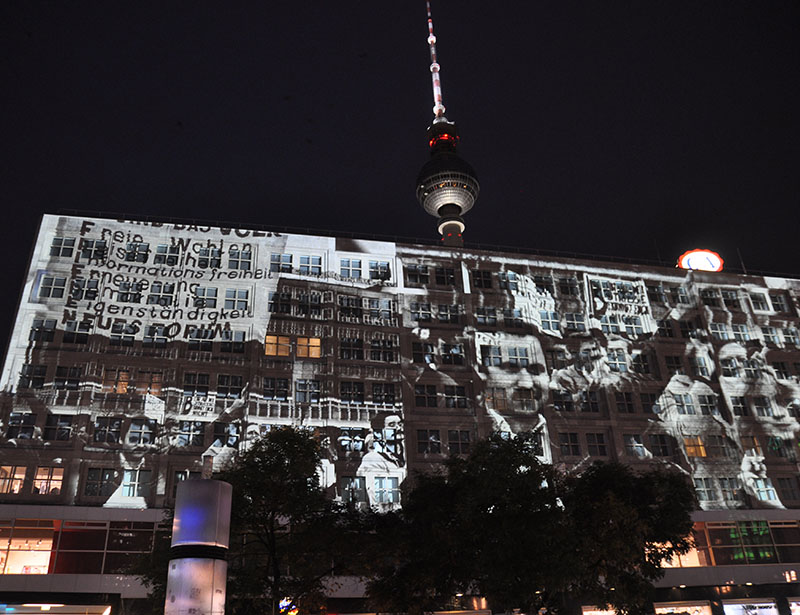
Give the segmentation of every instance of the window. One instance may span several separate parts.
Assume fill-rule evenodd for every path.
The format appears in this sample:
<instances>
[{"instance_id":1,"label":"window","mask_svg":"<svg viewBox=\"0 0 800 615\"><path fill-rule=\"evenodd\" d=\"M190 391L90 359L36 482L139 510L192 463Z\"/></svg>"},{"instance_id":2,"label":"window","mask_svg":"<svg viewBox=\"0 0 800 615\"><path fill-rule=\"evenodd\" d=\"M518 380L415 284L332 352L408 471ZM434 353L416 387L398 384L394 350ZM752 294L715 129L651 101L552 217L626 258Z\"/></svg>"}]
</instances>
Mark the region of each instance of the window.
<instances>
[{"instance_id":1,"label":"window","mask_svg":"<svg viewBox=\"0 0 800 615\"><path fill-rule=\"evenodd\" d=\"M204 397L208 395L210 378L209 374L205 373L184 373L183 390L184 396Z\"/></svg>"},{"instance_id":2,"label":"window","mask_svg":"<svg viewBox=\"0 0 800 615\"><path fill-rule=\"evenodd\" d=\"M683 364L682 357L678 356L672 356L668 355L664 357L666 367L668 374L673 375L679 375L684 374L684 369Z\"/></svg>"},{"instance_id":3,"label":"window","mask_svg":"<svg viewBox=\"0 0 800 615\"><path fill-rule=\"evenodd\" d=\"M166 329L165 325L161 324L154 324L146 326L142 342L142 346L148 348L162 348L166 347L167 339L165 331Z\"/></svg>"},{"instance_id":4,"label":"window","mask_svg":"<svg viewBox=\"0 0 800 615\"><path fill-rule=\"evenodd\" d=\"M652 374L651 360L649 355L644 352L640 352L634 351L634 352L631 358L631 367L634 372L640 374Z\"/></svg>"},{"instance_id":5,"label":"window","mask_svg":"<svg viewBox=\"0 0 800 615\"><path fill-rule=\"evenodd\" d=\"M567 330L585 332L586 331L584 314L579 313L565 313L565 325Z\"/></svg>"},{"instance_id":6,"label":"window","mask_svg":"<svg viewBox=\"0 0 800 615\"><path fill-rule=\"evenodd\" d=\"M305 275L321 275L322 271L322 256L306 255L301 255L300 260L299 273Z\"/></svg>"},{"instance_id":7,"label":"window","mask_svg":"<svg viewBox=\"0 0 800 615\"><path fill-rule=\"evenodd\" d=\"M460 306L454 305L439 304L438 309L438 319L440 323L458 324L460 320Z\"/></svg>"},{"instance_id":8,"label":"window","mask_svg":"<svg viewBox=\"0 0 800 615\"><path fill-rule=\"evenodd\" d=\"M285 401L288 399L289 389L288 379L284 378L279 378L267 377L263 379L263 389L265 399L272 400Z\"/></svg>"},{"instance_id":9,"label":"window","mask_svg":"<svg viewBox=\"0 0 800 615\"><path fill-rule=\"evenodd\" d=\"M437 394L435 385L414 385L415 401L415 405L418 407L437 407Z\"/></svg>"},{"instance_id":10,"label":"window","mask_svg":"<svg viewBox=\"0 0 800 615\"><path fill-rule=\"evenodd\" d=\"M230 248L228 255L229 256L228 265L229 269L238 270L250 270L252 261L252 253L249 247L240 249L238 248Z\"/></svg>"},{"instance_id":11,"label":"window","mask_svg":"<svg viewBox=\"0 0 800 615\"><path fill-rule=\"evenodd\" d=\"M144 286L143 282L122 281L118 283L117 292L117 300L122 303L140 303L142 298L142 290Z\"/></svg>"},{"instance_id":12,"label":"window","mask_svg":"<svg viewBox=\"0 0 800 615\"><path fill-rule=\"evenodd\" d=\"M296 307L296 312L298 315L319 318L322 316L322 294L317 292L313 292L301 291L298 296L298 303Z\"/></svg>"},{"instance_id":13,"label":"window","mask_svg":"<svg viewBox=\"0 0 800 615\"><path fill-rule=\"evenodd\" d=\"M719 415L720 413L718 407L716 395L698 395L699 407L702 415Z\"/></svg>"},{"instance_id":14,"label":"window","mask_svg":"<svg viewBox=\"0 0 800 615\"><path fill-rule=\"evenodd\" d=\"M36 421L36 415L28 413L11 413L9 417L8 428L5 436L9 439L30 439L34 436Z\"/></svg>"},{"instance_id":15,"label":"window","mask_svg":"<svg viewBox=\"0 0 800 615\"><path fill-rule=\"evenodd\" d=\"M77 301L84 300L94 300L98 297L99 281L96 279L74 278L72 281L70 293L72 299Z\"/></svg>"},{"instance_id":16,"label":"window","mask_svg":"<svg viewBox=\"0 0 800 615\"><path fill-rule=\"evenodd\" d=\"M348 452L360 452L364 450L364 448L366 437L366 430L361 428L353 427L340 427L340 435L337 439L341 450Z\"/></svg>"},{"instance_id":17,"label":"window","mask_svg":"<svg viewBox=\"0 0 800 615\"><path fill-rule=\"evenodd\" d=\"M407 283L410 285L424 285L428 284L430 280L429 269L427 265L422 265L412 264L406 266L406 273Z\"/></svg>"},{"instance_id":18,"label":"window","mask_svg":"<svg viewBox=\"0 0 800 615\"><path fill-rule=\"evenodd\" d=\"M744 436L740 436L740 440L743 451L751 453L757 455L762 455L762 450L759 442L757 436L746 436L742 435Z\"/></svg>"},{"instance_id":19,"label":"window","mask_svg":"<svg viewBox=\"0 0 800 615\"><path fill-rule=\"evenodd\" d=\"M25 480L26 470L25 466L4 465L0 467L0 494L16 494L20 493Z\"/></svg>"},{"instance_id":20,"label":"window","mask_svg":"<svg viewBox=\"0 0 800 615\"><path fill-rule=\"evenodd\" d=\"M300 379L295 381L295 401L302 403L318 403L321 386L320 380Z\"/></svg>"},{"instance_id":21,"label":"window","mask_svg":"<svg viewBox=\"0 0 800 615\"><path fill-rule=\"evenodd\" d=\"M614 315L603 315L600 320L601 324L601 329L603 333L610 334L608 333L618 334L620 333L619 320L618 316Z\"/></svg>"},{"instance_id":22,"label":"window","mask_svg":"<svg viewBox=\"0 0 800 615\"><path fill-rule=\"evenodd\" d=\"M80 258L90 260L103 260L106 256L107 248L107 244L105 240L80 239Z\"/></svg>"},{"instance_id":23,"label":"window","mask_svg":"<svg viewBox=\"0 0 800 615\"><path fill-rule=\"evenodd\" d=\"M321 339L314 337L297 337L296 356L300 358L321 358Z\"/></svg>"},{"instance_id":24,"label":"window","mask_svg":"<svg viewBox=\"0 0 800 615\"><path fill-rule=\"evenodd\" d=\"M441 454L441 443L439 430L417 430L417 452L420 454Z\"/></svg>"},{"instance_id":25,"label":"window","mask_svg":"<svg viewBox=\"0 0 800 615\"><path fill-rule=\"evenodd\" d=\"M282 291L284 292L270 292L268 296L268 311L272 313L278 313L289 314L291 311L291 296L289 292Z\"/></svg>"},{"instance_id":26,"label":"window","mask_svg":"<svg viewBox=\"0 0 800 615\"><path fill-rule=\"evenodd\" d=\"M685 288L681 287L669 287L669 293L673 304L677 304L686 305L690 304L690 300L687 292Z\"/></svg>"},{"instance_id":27,"label":"window","mask_svg":"<svg viewBox=\"0 0 800 615\"><path fill-rule=\"evenodd\" d=\"M72 257L75 245L75 238L71 237L54 237L51 245L50 252L50 257Z\"/></svg>"},{"instance_id":28,"label":"window","mask_svg":"<svg viewBox=\"0 0 800 615\"><path fill-rule=\"evenodd\" d=\"M236 375L218 374L217 381L216 396L219 398L223 398L236 399L240 397L243 389L243 377L240 375Z\"/></svg>"},{"instance_id":29,"label":"window","mask_svg":"<svg viewBox=\"0 0 800 615\"><path fill-rule=\"evenodd\" d=\"M687 339L698 339L698 329L696 321L688 321L682 320L678 322L682 338Z\"/></svg>"},{"instance_id":30,"label":"window","mask_svg":"<svg viewBox=\"0 0 800 615\"><path fill-rule=\"evenodd\" d=\"M546 351L547 355L547 362L553 370L566 368L568 364L567 354L564 349L558 349Z\"/></svg>"},{"instance_id":31,"label":"window","mask_svg":"<svg viewBox=\"0 0 800 615\"><path fill-rule=\"evenodd\" d=\"M478 307L475 311L476 320L478 324L484 325L495 326L497 325L497 312L495 307Z\"/></svg>"},{"instance_id":32,"label":"window","mask_svg":"<svg viewBox=\"0 0 800 615\"><path fill-rule=\"evenodd\" d=\"M157 246L154 258L154 264L163 264L169 266L176 266L180 259L180 245L166 245L162 244Z\"/></svg>"},{"instance_id":33,"label":"window","mask_svg":"<svg viewBox=\"0 0 800 615\"><path fill-rule=\"evenodd\" d=\"M650 434L649 437L650 445L650 449L654 456L666 457L671 455L671 450L669 438L666 434Z\"/></svg>"},{"instance_id":34,"label":"window","mask_svg":"<svg viewBox=\"0 0 800 615\"><path fill-rule=\"evenodd\" d=\"M21 388L40 389L44 387L46 375L47 367L46 365L40 365L24 364L22 367L18 386Z\"/></svg>"},{"instance_id":35,"label":"window","mask_svg":"<svg viewBox=\"0 0 800 615\"><path fill-rule=\"evenodd\" d=\"M475 288L483 288L485 289L492 288L492 279L491 272L487 271L476 270L472 270L472 283Z\"/></svg>"},{"instance_id":36,"label":"window","mask_svg":"<svg viewBox=\"0 0 800 615\"><path fill-rule=\"evenodd\" d=\"M442 363L446 365L464 365L464 349L462 344L443 344L442 349Z\"/></svg>"},{"instance_id":37,"label":"window","mask_svg":"<svg viewBox=\"0 0 800 615\"><path fill-rule=\"evenodd\" d=\"M562 456L580 456L580 447L578 439L578 434L573 432L567 433L558 433L559 439L560 451Z\"/></svg>"},{"instance_id":38,"label":"window","mask_svg":"<svg viewBox=\"0 0 800 615\"><path fill-rule=\"evenodd\" d=\"M787 362L772 362L771 365L775 372L776 378L781 379L790 379L791 375Z\"/></svg>"},{"instance_id":39,"label":"window","mask_svg":"<svg viewBox=\"0 0 800 615\"><path fill-rule=\"evenodd\" d=\"M761 364L759 360L755 359L745 359L741 361L744 368L744 372L745 378L754 380L760 378L761 374Z\"/></svg>"},{"instance_id":40,"label":"window","mask_svg":"<svg viewBox=\"0 0 800 615\"><path fill-rule=\"evenodd\" d=\"M485 401L487 409L502 411L507 410L508 406L506 396L506 392L504 388L494 387L487 387L485 395Z\"/></svg>"},{"instance_id":41,"label":"window","mask_svg":"<svg viewBox=\"0 0 800 615\"><path fill-rule=\"evenodd\" d=\"M713 338L719 340L729 340L730 336L726 325L722 323L711 323L709 327L712 337Z\"/></svg>"},{"instance_id":42,"label":"window","mask_svg":"<svg viewBox=\"0 0 800 615\"><path fill-rule=\"evenodd\" d=\"M628 371L626 355L624 349L609 349L607 353L608 363L609 369L613 372L618 372L623 373Z\"/></svg>"},{"instance_id":43,"label":"window","mask_svg":"<svg viewBox=\"0 0 800 615\"><path fill-rule=\"evenodd\" d=\"M412 342L412 362L417 363L434 363L434 349L433 344L422 342Z\"/></svg>"},{"instance_id":44,"label":"window","mask_svg":"<svg viewBox=\"0 0 800 615\"><path fill-rule=\"evenodd\" d=\"M286 254L272 253L270 260L270 271L273 272L292 273L292 254Z\"/></svg>"},{"instance_id":45,"label":"window","mask_svg":"<svg viewBox=\"0 0 800 615\"><path fill-rule=\"evenodd\" d=\"M212 268L212 269L221 267L221 260L222 252L221 248L205 247L198 250L197 264L199 268L204 269Z\"/></svg>"},{"instance_id":46,"label":"window","mask_svg":"<svg viewBox=\"0 0 800 615\"><path fill-rule=\"evenodd\" d=\"M734 416L748 416L749 414L747 407L745 398L742 396L730 396L730 407L732 412Z\"/></svg>"},{"instance_id":47,"label":"window","mask_svg":"<svg viewBox=\"0 0 800 615\"><path fill-rule=\"evenodd\" d=\"M89 496L109 496L113 494L117 487L116 482L117 472L112 468L90 468L87 472L86 482L84 488L84 495Z\"/></svg>"},{"instance_id":48,"label":"window","mask_svg":"<svg viewBox=\"0 0 800 615\"><path fill-rule=\"evenodd\" d=\"M389 263L384 261L369 261L369 280L389 280L391 277Z\"/></svg>"},{"instance_id":49,"label":"window","mask_svg":"<svg viewBox=\"0 0 800 615\"><path fill-rule=\"evenodd\" d=\"M444 394L445 406L448 408L467 408L467 400L465 392L465 387L461 386L445 385L444 390Z\"/></svg>"},{"instance_id":50,"label":"window","mask_svg":"<svg viewBox=\"0 0 800 615\"><path fill-rule=\"evenodd\" d=\"M245 331L222 330L221 335L220 351L227 353L244 353L245 347Z\"/></svg>"},{"instance_id":51,"label":"window","mask_svg":"<svg viewBox=\"0 0 800 615\"><path fill-rule=\"evenodd\" d=\"M176 442L176 446L203 446L205 437L205 422L199 421L180 421Z\"/></svg>"},{"instance_id":52,"label":"window","mask_svg":"<svg viewBox=\"0 0 800 615\"><path fill-rule=\"evenodd\" d=\"M566 411L570 412L575 410L574 399L569 391L559 390L557 391L553 391L553 406L555 411Z\"/></svg>"},{"instance_id":53,"label":"window","mask_svg":"<svg viewBox=\"0 0 800 615\"><path fill-rule=\"evenodd\" d=\"M29 341L52 342L54 339L56 324L56 319L34 319L32 325L29 335Z\"/></svg>"},{"instance_id":54,"label":"window","mask_svg":"<svg viewBox=\"0 0 800 615\"><path fill-rule=\"evenodd\" d=\"M684 415L695 415L696 411L693 402L692 396L689 394L672 394L678 413Z\"/></svg>"},{"instance_id":55,"label":"window","mask_svg":"<svg viewBox=\"0 0 800 615\"><path fill-rule=\"evenodd\" d=\"M700 289L700 297L703 304L707 306L714 307L720 307L720 302L719 293L716 289L710 288Z\"/></svg>"},{"instance_id":56,"label":"window","mask_svg":"<svg viewBox=\"0 0 800 615\"><path fill-rule=\"evenodd\" d=\"M40 298L60 298L64 297L66 290L66 277L48 276L43 276L40 284L38 296Z\"/></svg>"},{"instance_id":57,"label":"window","mask_svg":"<svg viewBox=\"0 0 800 615\"><path fill-rule=\"evenodd\" d=\"M637 316L622 316L622 323L624 327L625 333L628 336L638 336L643 335L643 327L641 317Z\"/></svg>"},{"instance_id":58,"label":"window","mask_svg":"<svg viewBox=\"0 0 800 615\"><path fill-rule=\"evenodd\" d=\"M600 407L599 399L597 391L581 391L579 395L579 403L581 412L599 413Z\"/></svg>"},{"instance_id":59,"label":"window","mask_svg":"<svg viewBox=\"0 0 800 615\"><path fill-rule=\"evenodd\" d=\"M544 330L559 331L560 327L560 320L559 316L557 312L541 310L540 314L542 329Z\"/></svg>"},{"instance_id":60,"label":"window","mask_svg":"<svg viewBox=\"0 0 800 615\"><path fill-rule=\"evenodd\" d=\"M559 278L559 287L560 293L564 296L580 296L580 292L577 279L573 277L568 278Z\"/></svg>"},{"instance_id":61,"label":"window","mask_svg":"<svg viewBox=\"0 0 800 615\"><path fill-rule=\"evenodd\" d=\"M640 400L643 412L648 413L658 414L661 412L661 408L658 395L654 393L640 393Z\"/></svg>"},{"instance_id":62,"label":"window","mask_svg":"<svg viewBox=\"0 0 800 615\"><path fill-rule=\"evenodd\" d=\"M750 337L749 331L747 325L743 324L733 324L732 327L733 335L735 340L740 342L749 341Z\"/></svg>"},{"instance_id":63,"label":"window","mask_svg":"<svg viewBox=\"0 0 800 615\"><path fill-rule=\"evenodd\" d=\"M617 411L621 413L634 413L633 394L630 392L615 392L615 399Z\"/></svg>"},{"instance_id":64,"label":"window","mask_svg":"<svg viewBox=\"0 0 800 615\"><path fill-rule=\"evenodd\" d=\"M128 262L137 262L146 263L149 255L149 243L137 242L128 242L124 256L124 260Z\"/></svg>"},{"instance_id":65,"label":"window","mask_svg":"<svg viewBox=\"0 0 800 615\"><path fill-rule=\"evenodd\" d=\"M773 411L771 403L768 397L764 396L754 396L753 399L753 406L756 416L766 417L769 416L773 416Z\"/></svg>"},{"instance_id":66,"label":"window","mask_svg":"<svg viewBox=\"0 0 800 615\"><path fill-rule=\"evenodd\" d=\"M120 394L125 394L134 392L130 377L131 373L129 369L123 368L106 368L103 375L102 391L105 393Z\"/></svg>"},{"instance_id":67,"label":"window","mask_svg":"<svg viewBox=\"0 0 800 615\"><path fill-rule=\"evenodd\" d=\"M700 435L694 436L685 436L683 437L686 453L688 457L706 457L707 455L704 443Z\"/></svg>"},{"instance_id":68,"label":"window","mask_svg":"<svg viewBox=\"0 0 800 615\"><path fill-rule=\"evenodd\" d=\"M720 359L720 364L722 371L722 376L729 377L739 377L739 372L738 363L736 358L727 358L723 359Z\"/></svg>"},{"instance_id":69,"label":"window","mask_svg":"<svg viewBox=\"0 0 800 615\"><path fill-rule=\"evenodd\" d=\"M361 279L361 260L355 259L344 258L340 260L340 277L347 279Z\"/></svg>"},{"instance_id":70,"label":"window","mask_svg":"<svg viewBox=\"0 0 800 615\"><path fill-rule=\"evenodd\" d=\"M340 398L343 403L364 403L365 398L364 393L364 382L359 382L344 381L340 383Z\"/></svg>"},{"instance_id":71,"label":"window","mask_svg":"<svg viewBox=\"0 0 800 615\"><path fill-rule=\"evenodd\" d=\"M249 296L249 290L245 289L226 289L224 305L224 309L246 311L248 310Z\"/></svg>"},{"instance_id":72,"label":"window","mask_svg":"<svg viewBox=\"0 0 800 615\"><path fill-rule=\"evenodd\" d=\"M137 419L132 419L127 436L127 443L137 445L148 445L154 443L155 427L155 421L148 419L141 418Z\"/></svg>"},{"instance_id":73,"label":"window","mask_svg":"<svg viewBox=\"0 0 800 615\"><path fill-rule=\"evenodd\" d=\"M717 500L713 479L709 477L705 478L694 478L694 483L698 501L703 502Z\"/></svg>"},{"instance_id":74,"label":"window","mask_svg":"<svg viewBox=\"0 0 800 615\"><path fill-rule=\"evenodd\" d=\"M111 332L109 336L109 344L112 346L133 346L135 339L135 334L138 330L136 326L132 324L128 324L123 321L117 321L112 324Z\"/></svg>"},{"instance_id":75,"label":"window","mask_svg":"<svg viewBox=\"0 0 800 615\"><path fill-rule=\"evenodd\" d=\"M770 344L777 345L779 341L777 329L775 327L767 326L760 327L765 342Z\"/></svg>"},{"instance_id":76,"label":"window","mask_svg":"<svg viewBox=\"0 0 800 615\"><path fill-rule=\"evenodd\" d=\"M737 454L735 449L732 447L728 438L723 435L712 435L705 436L706 444L706 449L709 457L736 458Z\"/></svg>"},{"instance_id":77,"label":"window","mask_svg":"<svg viewBox=\"0 0 800 615\"><path fill-rule=\"evenodd\" d=\"M514 272L510 271L508 272L502 272L498 273L499 285L500 289L505 289L513 291L518 291L518 275Z\"/></svg>"},{"instance_id":78,"label":"window","mask_svg":"<svg viewBox=\"0 0 800 615\"><path fill-rule=\"evenodd\" d=\"M453 268L441 267L435 267L435 276L436 284L440 286L455 286L455 271Z\"/></svg>"},{"instance_id":79,"label":"window","mask_svg":"<svg viewBox=\"0 0 800 615\"><path fill-rule=\"evenodd\" d=\"M586 433L587 447L587 451L590 456L607 456L607 449L605 441L605 434L601 433Z\"/></svg>"},{"instance_id":80,"label":"window","mask_svg":"<svg viewBox=\"0 0 800 615\"><path fill-rule=\"evenodd\" d=\"M290 337L286 336L266 335L265 340L265 355L270 356L282 356L289 357L291 348Z\"/></svg>"},{"instance_id":81,"label":"window","mask_svg":"<svg viewBox=\"0 0 800 615\"><path fill-rule=\"evenodd\" d=\"M200 479L202 475L201 472L185 470L175 470L173 477L172 498L174 499L176 496L178 483L188 480Z\"/></svg>"},{"instance_id":82,"label":"window","mask_svg":"<svg viewBox=\"0 0 800 615\"><path fill-rule=\"evenodd\" d=\"M431 303L411 302L410 306L411 316L413 320L421 322L428 322L432 320Z\"/></svg>"},{"instance_id":83,"label":"window","mask_svg":"<svg viewBox=\"0 0 800 615\"><path fill-rule=\"evenodd\" d=\"M341 478L341 496L344 503L356 504L359 503L366 503L367 499L365 477L348 477L346 476Z\"/></svg>"},{"instance_id":84,"label":"window","mask_svg":"<svg viewBox=\"0 0 800 615\"><path fill-rule=\"evenodd\" d=\"M395 362L396 344L393 339L373 339L370 343L370 360L374 361L391 362Z\"/></svg>"},{"instance_id":85,"label":"window","mask_svg":"<svg viewBox=\"0 0 800 615\"><path fill-rule=\"evenodd\" d=\"M529 366L528 348L523 347L510 347L507 349L508 355L508 364L512 367L525 367Z\"/></svg>"},{"instance_id":86,"label":"window","mask_svg":"<svg viewBox=\"0 0 800 615\"><path fill-rule=\"evenodd\" d=\"M534 282L537 290L541 293L545 293L554 294L554 289L553 278L549 275L534 275Z\"/></svg>"},{"instance_id":87,"label":"window","mask_svg":"<svg viewBox=\"0 0 800 615\"><path fill-rule=\"evenodd\" d=\"M58 390L76 390L79 388L81 372L81 366L75 366L71 367L63 366L57 366L56 369L54 384L54 388Z\"/></svg>"},{"instance_id":88,"label":"window","mask_svg":"<svg viewBox=\"0 0 800 615\"><path fill-rule=\"evenodd\" d=\"M502 362L501 348L498 346L484 345L481 346L482 362L484 366L500 366Z\"/></svg>"},{"instance_id":89,"label":"window","mask_svg":"<svg viewBox=\"0 0 800 615\"><path fill-rule=\"evenodd\" d=\"M777 479L778 483L778 489L782 500L793 501L800 499L800 493L798 490L798 486L797 477L791 476L793 477L780 477Z\"/></svg>"},{"instance_id":90,"label":"window","mask_svg":"<svg viewBox=\"0 0 800 615\"><path fill-rule=\"evenodd\" d=\"M706 358L699 356L693 356L689 357L689 361L691 372L694 377L701 377L708 378L710 373L706 364Z\"/></svg>"},{"instance_id":91,"label":"window","mask_svg":"<svg viewBox=\"0 0 800 615\"><path fill-rule=\"evenodd\" d=\"M768 311L770 309L765 295L762 293L751 293L750 296L751 302L754 310L764 311Z\"/></svg>"},{"instance_id":92,"label":"window","mask_svg":"<svg viewBox=\"0 0 800 615\"><path fill-rule=\"evenodd\" d=\"M375 503L379 504L400 503L400 498L399 479L395 477L374 477L375 495Z\"/></svg>"},{"instance_id":93,"label":"window","mask_svg":"<svg viewBox=\"0 0 800 615\"><path fill-rule=\"evenodd\" d=\"M88 321L82 321L70 320L65 322L63 337L63 343L68 344L87 344L91 327L91 323Z\"/></svg>"},{"instance_id":94,"label":"window","mask_svg":"<svg viewBox=\"0 0 800 615\"><path fill-rule=\"evenodd\" d=\"M757 499L764 501L773 501L777 499L776 493L770 478L757 478L753 480Z\"/></svg>"},{"instance_id":95,"label":"window","mask_svg":"<svg viewBox=\"0 0 800 615\"><path fill-rule=\"evenodd\" d=\"M394 405L396 401L395 383L372 383L372 400L374 404Z\"/></svg>"},{"instance_id":96,"label":"window","mask_svg":"<svg viewBox=\"0 0 800 615\"><path fill-rule=\"evenodd\" d=\"M787 327L783 329L783 334L786 344L792 344L790 345L800 346L800 335L797 329L793 327Z\"/></svg>"},{"instance_id":97,"label":"window","mask_svg":"<svg viewBox=\"0 0 800 615\"><path fill-rule=\"evenodd\" d=\"M121 429L122 419L117 417L96 417L94 424L94 442L117 444L121 442Z\"/></svg>"},{"instance_id":98,"label":"window","mask_svg":"<svg viewBox=\"0 0 800 615\"><path fill-rule=\"evenodd\" d=\"M238 425L234 423L220 421L213 424L213 442L212 446L233 447L238 446L240 434Z\"/></svg>"},{"instance_id":99,"label":"window","mask_svg":"<svg viewBox=\"0 0 800 615\"><path fill-rule=\"evenodd\" d=\"M625 455L638 458L643 458L647 457L647 452L643 444L641 435L637 434L624 434L623 438L625 449Z\"/></svg>"},{"instance_id":100,"label":"window","mask_svg":"<svg viewBox=\"0 0 800 615\"><path fill-rule=\"evenodd\" d=\"M340 358L344 360L364 360L364 354L363 341L359 338L342 338L339 343L339 348Z\"/></svg>"},{"instance_id":101,"label":"window","mask_svg":"<svg viewBox=\"0 0 800 615\"><path fill-rule=\"evenodd\" d=\"M151 470L134 469L132 470L124 470L122 486L122 497L149 497L150 493Z\"/></svg>"},{"instance_id":102,"label":"window","mask_svg":"<svg viewBox=\"0 0 800 615\"><path fill-rule=\"evenodd\" d=\"M194 307L199 308L217 308L218 289L210 287L196 287L194 297Z\"/></svg>"},{"instance_id":103,"label":"window","mask_svg":"<svg viewBox=\"0 0 800 615\"><path fill-rule=\"evenodd\" d=\"M779 312L789 312L789 306L786 295L778 292L773 293L769 293L769 298L772 305L774 311Z\"/></svg>"},{"instance_id":104,"label":"window","mask_svg":"<svg viewBox=\"0 0 800 615\"><path fill-rule=\"evenodd\" d=\"M514 410L517 411L527 412L535 410L534 395L533 390L529 388L515 388L513 391L513 400Z\"/></svg>"},{"instance_id":105,"label":"window","mask_svg":"<svg viewBox=\"0 0 800 615\"><path fill-rule=\"evenodd\" d=\"M211 340L214 335L213 330L203 327L189 326L188 330L189 334L188 349L191 351L197 351L210 352L212 349L212 342Z\"/></svg>"},{"instance_id":106,"label":"window","mask_svg":"<svg viewBox=\"0 0 800 615\"><path fill-rule=\"evenodd\" d=\"M451 455L462 454L468 454L470 449L470 433L466 430L448 430L448 442L449 450Z\"/></svg>"},{"instance_id":107,"label":"window","mask_svg":"<svg viewBox=\"0 0 800 615\"><path fill-rule=\"evenodd\" d=\"M729 502L737 502L741 500L741 486L738 478L732 477L723 477L718 479L720 486L723 500Z\"/></svg>"},{"instance_id":108,"label":"window","mask_svg":"<svg viewBox=\"0 0 800 615\"><path fill-rule=\"evenodd\" d=\"M721 291L722 295L723 301L726 307L730 309L737 310L741 309L741 305L739 296L739 292L736 290L724 289Z\"/></svg>"}]
</instances>

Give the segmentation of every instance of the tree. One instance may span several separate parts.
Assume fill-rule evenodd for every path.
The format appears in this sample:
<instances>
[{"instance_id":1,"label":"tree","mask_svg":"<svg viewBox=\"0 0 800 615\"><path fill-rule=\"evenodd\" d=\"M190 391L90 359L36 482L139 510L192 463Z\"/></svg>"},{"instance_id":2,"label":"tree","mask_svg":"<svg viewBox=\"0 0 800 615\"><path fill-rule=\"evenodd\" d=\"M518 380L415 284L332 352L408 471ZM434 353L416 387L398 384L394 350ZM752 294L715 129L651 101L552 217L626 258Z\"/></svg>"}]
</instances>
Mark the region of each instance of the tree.
<instances>
[{"instance_id":1,"label":"tree","mask_svg":"<svg viewBox=\"0 0 800 615\"><path fill-rule=\"evenodd\" d=\"M648 599L651 583L661 575L660 560L687 551L695 493L683 478L656 470L640 474L618 464L596 464L577 476L567 476L537 461L538 436L526 433L508 440L498 434L478 443L467 458L450 458L441 474L415 476L415 487L407 494L402 512L381 519L377 528L383 553L368 591L376 609L386 611L423 612L447 607L459 593L485 596L493 610L509 611L517 607L531 614L543 607L556 614L573 596L588 596L597 604L610 604L624 612L639 612Z\"/></svg>"}]
</instances>

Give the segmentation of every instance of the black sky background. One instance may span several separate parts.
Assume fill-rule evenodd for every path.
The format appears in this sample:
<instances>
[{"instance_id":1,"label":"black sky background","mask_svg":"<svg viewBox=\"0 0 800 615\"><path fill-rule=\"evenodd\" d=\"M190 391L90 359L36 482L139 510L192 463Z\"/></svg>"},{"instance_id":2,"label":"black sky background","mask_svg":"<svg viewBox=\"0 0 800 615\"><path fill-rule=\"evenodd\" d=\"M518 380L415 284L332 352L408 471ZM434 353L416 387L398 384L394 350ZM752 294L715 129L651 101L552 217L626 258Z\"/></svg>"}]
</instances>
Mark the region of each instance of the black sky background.
<instances>
[{"instance_id":1,"label":"black sky background","mask_svg":"<svg viewBox=\"0 0 800 615\"><path fill-rule=\"evenodd\" d=\"M6 2L0 4L0 126L4 145L0 162L0 187L5 215L0 246L3 263L0 331L7 332L40 214L67 209L145 215L436 239L434 220L423 212L414 198L415 177L428 156L424 132L432 117L424 0L385 2L199 2ZM490 2L474 0L432 0L447 116L459 124L462 156L476 168L483 192L467 220L466 242L672 262L686 249L703 246L718 250L731 266L739 267L738 248L748 269L800 274L798 258L800 3L773 1L606 1Z\"/></svg>"}]
</instances>

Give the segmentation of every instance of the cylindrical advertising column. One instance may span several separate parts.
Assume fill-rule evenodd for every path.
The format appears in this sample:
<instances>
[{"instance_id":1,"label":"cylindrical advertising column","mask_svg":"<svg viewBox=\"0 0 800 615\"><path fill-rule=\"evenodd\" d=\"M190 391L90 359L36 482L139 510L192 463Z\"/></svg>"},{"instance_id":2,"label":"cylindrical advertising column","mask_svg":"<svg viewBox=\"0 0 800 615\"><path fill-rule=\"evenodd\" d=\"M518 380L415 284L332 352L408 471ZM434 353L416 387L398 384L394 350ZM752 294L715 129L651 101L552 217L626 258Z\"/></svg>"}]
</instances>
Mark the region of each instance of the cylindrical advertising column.
<instances>
[{"instance_id":1,"label":"cylindrical advertising column","mask_svg":"<svg viewBox=\"0 0 800 615\"><path fill-rule=\"evenodd\" d=\"M224 615L225 606L227 565L226 558L229 542L232 487L229 483L206 479L189 480L178 483L166 594L165 615Z\"/></svg>"}]
</instances>

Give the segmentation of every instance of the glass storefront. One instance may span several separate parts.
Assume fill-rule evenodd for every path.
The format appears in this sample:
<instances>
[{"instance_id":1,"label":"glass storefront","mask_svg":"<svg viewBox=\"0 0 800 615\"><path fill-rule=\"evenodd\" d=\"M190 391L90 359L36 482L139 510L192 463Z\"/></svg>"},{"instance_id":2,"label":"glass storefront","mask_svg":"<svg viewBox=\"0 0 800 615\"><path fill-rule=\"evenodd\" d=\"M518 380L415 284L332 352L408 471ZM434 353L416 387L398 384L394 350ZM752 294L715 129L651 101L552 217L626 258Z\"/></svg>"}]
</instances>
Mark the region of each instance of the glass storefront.
<instances>
[{"instance_id":1,"label":"glass storefront","mask_svg":"<svg viewBox=\"0 0 800 615\"><path fill-rule=\"evenodd\" d=\"M656 615L712 615L711 607L708 601L701 601L699 602L681 602L659 603L654 603L654 610Z\"/></svg>"},{"instance_id":2,"label":"glass storefront","mask_svg":"<svg viewBox=\"0 0 800 615\"><path fill-rule=\"evenodd\" d=\"M751 600L723 601L723 608L725 615L780 615L774 601L761 599Z\"/></svg>"}]
</instances>

